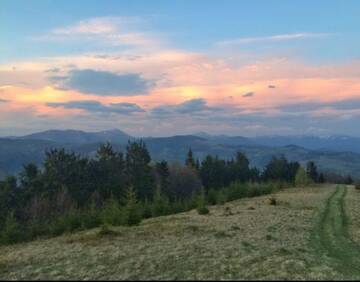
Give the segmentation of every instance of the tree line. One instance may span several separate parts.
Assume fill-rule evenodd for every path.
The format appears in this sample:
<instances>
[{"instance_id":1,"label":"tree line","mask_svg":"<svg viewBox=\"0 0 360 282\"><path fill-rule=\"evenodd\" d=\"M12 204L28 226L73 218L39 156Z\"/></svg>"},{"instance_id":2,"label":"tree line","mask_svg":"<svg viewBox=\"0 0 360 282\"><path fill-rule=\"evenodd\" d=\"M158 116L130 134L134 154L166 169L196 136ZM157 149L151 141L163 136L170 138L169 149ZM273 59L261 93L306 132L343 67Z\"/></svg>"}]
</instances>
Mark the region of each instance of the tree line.
<instances>
[{"instance_id":1,"label":"tree line","mask_svg":"<svg viewBox=\"0 0 360 282\"><path fill-rule=\"evenodd\" d=\"M0 242L11 243L43 236L56 235L69 231L96 227L102 225L136 225L144 218L181 212L196 208L203 214L207 213L206 204L221 204L227 201L269 193L277 189L297 183L303 185L312 182L325 182L324 174L318 173L315 163L309 162L304 170L298 162L290 162L284 157L274 157L262 171L250 166L249 159L239 151L233 159L225 160L209 155L201 161L195 159L190 148L184 165L164 161L153 162L144 141L128 142L125 153L115 151L109 143L100 146L94 157L90 158L60 149L54 149L47 152L41 167L34 164L26 164L18 176L11 176L0 182Z\"/></svg>"}]
</instances>

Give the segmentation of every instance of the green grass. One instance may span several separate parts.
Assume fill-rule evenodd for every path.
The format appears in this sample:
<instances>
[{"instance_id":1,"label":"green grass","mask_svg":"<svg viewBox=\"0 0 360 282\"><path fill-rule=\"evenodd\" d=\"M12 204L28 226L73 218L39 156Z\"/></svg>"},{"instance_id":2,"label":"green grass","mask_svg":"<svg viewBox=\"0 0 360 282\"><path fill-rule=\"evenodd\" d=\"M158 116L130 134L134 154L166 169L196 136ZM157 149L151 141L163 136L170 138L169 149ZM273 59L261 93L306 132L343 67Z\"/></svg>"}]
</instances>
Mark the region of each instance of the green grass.
<instances>
[{"instance_id":1,"label":"green grass","mask_svg":"<svg viewBox=\"0 0 360 282\"><path fill-rule=\"evenodd\" d=\"M343 275L349 279L360 278L360 249L358 245L354 243L350 237L348 229L349 227L349 220L345 210L345 197L348 189L343 185L337 187L334 193L329 198L313 237L313 243L320 255L325 254L335 259L336 267L339 272L343 273Z\"/></svg>"}]
</instances>

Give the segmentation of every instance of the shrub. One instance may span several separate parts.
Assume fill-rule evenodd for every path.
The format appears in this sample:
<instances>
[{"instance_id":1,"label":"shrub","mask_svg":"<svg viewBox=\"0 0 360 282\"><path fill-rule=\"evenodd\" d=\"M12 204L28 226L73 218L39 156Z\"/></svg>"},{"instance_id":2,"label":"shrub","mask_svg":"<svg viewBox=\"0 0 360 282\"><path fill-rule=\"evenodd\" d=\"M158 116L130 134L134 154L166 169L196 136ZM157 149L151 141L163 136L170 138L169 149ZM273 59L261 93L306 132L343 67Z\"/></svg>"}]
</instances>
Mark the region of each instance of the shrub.
<instances>
[{"instance_id":1,"label":"shrub","mask_svg":"<svg viewBox=\"0 0 360 282\"><path fill-rule=\"evenodd\" d=\"M140 204L141 208L141 212L142 218L147 219L147 218L151 218L152 216L152 203L149 202L148 199L144 199L146 200L144 201Z\"/></svg>"},{"instance_id":2,"label":"shrub","mask_svg":"<svg viewBox=\"0 0 360 282\"><path fill-rule=\"evenodd\" d=\"M13 244L22 241L24 238L24 234L21 226L18 222L14 213L15 212L11 212L7 217L2 231L1 234L1 243L6 244Z\"/></svg>"},{"instance_id":3,"label":"shrub","mask_svg":"<svg viewBox=\"0 0 360 282\"><path fill-rule=\"evenodd\" d=\"M100 229L98 233L99 236L103 236L112 235L115 233L113 230L111 230L109 225L107 224L102 224L100 227Z\"/></svg>"},{"instance_id":4,"label":"shrub","mask_svg":"<svg viewBox=\"0 0 360 282\"><path fill-rule=\"evenodd\" d=\"M269 198L269 204L271 205L275 205L273 206L277 205L277 199L276 198L272 196L272 197Z\"/></svg>"},{"instance_id":5,"label":"shrub","mask_svg":"<svg viewBox=\"0 0 360 282\"><path fill-rule=\"evenodd\" d=\"M202 215L209 214L209 208L208 210L207 205L205 193L204 189L202 189L199 196L198 195L197 205L196 209L197 209L198 214Z\"/></svg>"},{"instance_id":6,"label":"shrub","mask_svg":"<svg viewBox=\"0 0 360 282\"><path fill-rule=\"evenodd\" d=\"M207 200L210 205L214 205L217 204L217 200L218 192L214 189L212 188L208 191Z\"/></svg>"},{"instance_id":7,"label":"shrub","mask_svg":"<svg viewBox=\"0 0 360 282\"><path fill-rule=\"evenodd\" d=\"M186 205L184 201L177 199L175 201L171 203L170 207L171 209L171 213L174 214L183 212L187 210L186 207Z\"/></svg>"},{"instance_id":8,"label":"shrub","mask_svg":"<svg viewBox=\"0 0 360 282\"><path fill-rule=\"evenodd\" d=\"M131 186L127 189L125 197L125 206L123 209L123 223L128 226L137 225L141 222L142 218L141 217L141 212L138 206L136 192L133 186Z\"/></svg>"},{"instance_id":9,"label":"shrub","mask_svg":"<svg viewBox=\"0 0 360 282\"><path fill-rule=\"evenodd\" d=\"M226 189L224 190L226 194L226 200L228 201L232 201L243 198L247 196L248 196L248 192L247 185L246 185L243 183L238 182L234 182L230 184L230 186Z\"/></svg>"},{"instance_id":10,"label":"shrub","mask_svg":"<svg viewBox=\"0 0 360 282\"><path fill-rule=\"evenodd\" d=\"M49 230L50 234L54 236L58 236L62 234L66 231L66 223L65 216L58 216L49 223Z\"/></svg>"},{"instance_id":11,"label":"shrub","mask_svg":"<svg viewBox=\"0 0 360 282\"><path fill-rule=\"evenodd\" d=\"M304 169L305 168L300 167L297 172L295 178L295 186L298 187L305 187L311 184L312 182L311 178L308 175Z\"/></svg>"},{"instance_id":12,"label":"shrub","mask_svg":"<svg viewBox=\"0 0 360 282\"><path fill-rule=\"evenodd\" d=\"M155 216L160 216L164 215L169 214L169 201L167 197L161 193L161 191L160 187L158 187L155 192L152 205L152 216L157 217Z\"/></svg>"},{"instance_id":13,"label":"shrub","mask_svg":"<svg viewBox=\"0 0 360 282\"><path fill-rule=\"evenodd\" d=\"M117 226L121 225L123 220L123 216L122 211L118 202L113 198L111 198L105 205L101 212L101 221L103 224L114 225L112 226Z\"/></svg>"},{"instance_id":14,"label":"shrub","mask_svg":"<svg viewBox=\"0 0 360 282\"><path fill-rule=\"evenodd\" d=\"M356 183L355 185L355 189L360 190L360 183Z\"/></svg>"},{"instance_id":15,"label":"shrub","mask_svg":"<svg viewBox=\"0 0 360 282\"><path fill-rule=\"evenodd\" d=\"M82 225L81 215L80 211L75 209L71 209L67 215L65 217L65 221L66 231L73 232L77 230L81 229Z\"/></svg>"},{"instance_id":16,"label":"shrub","mask_svg":"<svg viewBox=\"0 0 360 282\"><path fill-rule=\"evenodd\" d=\"M101 224L101 220L100 215L94 204L92 204L89 208L84 210L82 213L81 218L82 224L82 228L87 229L89 229L97 227Z\"/></svg>"},{"instance_id":17,"label":"shrub","mask_svg":"<svg viewBox=\"0 0 360 282\"><path fill-rule=\"evenodd\" d=\"M224 190L221 190L217 192L216 203L218 205L224 205L227 201L227 199L226 194Z\"/></svg>"}]
</instances>

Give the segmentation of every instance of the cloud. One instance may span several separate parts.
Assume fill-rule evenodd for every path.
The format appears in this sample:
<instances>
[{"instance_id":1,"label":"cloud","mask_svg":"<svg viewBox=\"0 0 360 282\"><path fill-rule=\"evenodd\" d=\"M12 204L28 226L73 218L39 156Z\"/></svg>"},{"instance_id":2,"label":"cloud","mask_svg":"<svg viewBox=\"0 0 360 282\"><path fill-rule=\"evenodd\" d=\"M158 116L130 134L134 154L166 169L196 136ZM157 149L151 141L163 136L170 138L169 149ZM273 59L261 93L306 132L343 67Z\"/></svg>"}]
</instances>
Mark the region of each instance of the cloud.
<instances>
[{"instance_id":1,"label":"cloud","mask_svg":"<svg viewBox=\"0 0 360 282\"><path fill-rule=\"evenodd\" d=\"M243 93L242 97L246 97L245 98L254 96L256 94L253 92L248 92L244 94Z\"/></svg>"},{"instance_id":2,"label":"cloud","mask_svg":"<svg viewBox=\"0 0 360 282\"><path fill-rule=\"evenodd\" d=\"M130 103L112 103L107 106L97 101L91 100L87 100L83 101L73 101L62 103L47 103L46 105L53 108L62 107L68 109L79 109L84 110L88 112L101 113L107 113L126 114L130 114L134 113L145 112L143 109L136 104Z\"/></svg>"},{"instance_id":3,"label":"cloud","mask_svg":"<svg viewBox=\"0 0 360 282\"><path fill-rule=\"evenodd\" d=\"M75 90L87 94L94 94L102 96L133 96L145 94L152 85L152 82L144 79L138 74L134 73L128 74L116 74L111 72L88 69L82 70L71 70L66 76L53 76L49 78L59 89L70 90Z\"/></svg>"},{"instance_id":4,"label":"cloud","mask_svg":"<svg viewBox=\"0 0 360 282\"><path fill-rule=\"evenodd\" d=\"M145 110L140 107L136 104L132 103L111 103L109 107L113 112L126 114L130 113L145 112Z\"/></svg>"},{"instance_id":5,"label":"cloud","mask_svg":"<svg viewBox=\"0 0 360 282\"><path fill-rule=\"evenodd\" d=\"M268 85L268 88L271 89L275 89L277 87L274 85Z\"/></svg>"},{"instance_id":6,"label":"cloud","mask_svg":"<svg viewBox=\"0 0 360 282\"><path fill-rule=\"evenodd\" d=\"M146 21L142 18L138 17L96 17L79 21L71 25L66 26L53 29L48 34L34 38L35 40L48 41L79 41L84 44L84 40L91 42L93 41L101 44L105 44L111 46L135 46L149 48L158 46L162 41L159 35L151 32L138 32L139 28L143 27Z\"/></svg>"},{"instance_id":7,"label":"cloud","mask_svg":"<svg viewBox=\"0 0 360 282\"><path fill-rule=\"evenodd\" d=\"M176 112L181 113L190 113L202 111L210 109L206 106L206 100L201 98L197 99L193 99L185 102L178 105L174 108Z\"/></svg>"},{"instance_id":8,"label":"cloud","mask_svg":"<svg viewBox=\"0 0 360 282\"><path fill-rule=\"evenodd\" d=\"M356 110L360 110L360 98L350 98L336 101L324 102L319 101L303 102L294 103L283 105L278 106L274 107L285 113L305 113L312 112L316 113L318 111L327 109L327 112L331 112L337 114L340 112L335 112L331 110L338 110L343 112L348 111Z\"/></svg>"},{"instance_id":9,"label":"cloud","mask_svg":"<svg viewBox=\"0 0 360 282\"><path fill-rule=\"evenodd\" d=\"M5 99L0 98L0 103L6 103L10 101Z\"/></svg>"},{"instance_id":10,"label":"cloud","mask_svg":"<svg viewBox=\"0 0 360 282\"><path fill-rule=\"evenodd\" d=\"M360 98L355 98L353 99L349 99L328 103L327 105L339 110L360 110Z\"/></svg>"},{"instance_id":11,"label":"cloud","mask_svg":"<svg viewBox=\"0 0 360 282\"><path fill-rule=\"evenodd\" d=\"M249 44L256 43L277 42L286 41L297 40L314 38L318 38L326 36L327 36L331 35L327 33L295 33L291 34L284 34L268 36L258 37L250 37L240 38L223 41L217 43L218 46L227 46L236 45Z\"/></svg>"},{"instance_id":12,"label":"cloud","mask_svg":"<svg viewBox=\"0 0 360 282\"><path fill-rule=\"evenodd\" d=\"M205 99L201 98L196 98L198 99L192 99L176 105L164 105L156 107L151 110L151 114L152 114L158 117L170 116L174 116L188 114L196 115L197 114L204 114L222 110L220 108L207 106L207 102Z\"/></svg>"},{"instance_id":13,"label":"cloud","mask_svg":"<svg viewBox=\"0 0 360 282\"><path fill-rule=\"evenodd\" d=\"M66 27L53 29L50 34L59 35L73 35L96 34L94 35L113 33L117 31L117 25L124 19L120 18L101 17L99 18L93 18L85 20L80 21L72 25Z\"/></svg>"},{"instance_id":14,"label":"cloud","mask_svg":"<svg viewBox=\"0 0 360 282\"><path fill-rule=\"evenodd\" d=\"M58 73L62 70L59 68L53 67L55 68L52 68L45 70L45 73Z\"/></svg>"}]
</instances>

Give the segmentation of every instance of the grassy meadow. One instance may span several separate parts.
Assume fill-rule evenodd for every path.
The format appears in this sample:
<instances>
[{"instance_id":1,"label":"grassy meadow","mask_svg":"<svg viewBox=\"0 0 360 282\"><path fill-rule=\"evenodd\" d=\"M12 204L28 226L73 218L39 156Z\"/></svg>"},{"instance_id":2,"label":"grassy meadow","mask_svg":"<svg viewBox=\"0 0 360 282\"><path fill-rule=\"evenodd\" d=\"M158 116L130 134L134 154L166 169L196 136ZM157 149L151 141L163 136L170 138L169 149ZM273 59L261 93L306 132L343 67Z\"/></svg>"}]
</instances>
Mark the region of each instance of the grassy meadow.
<instances>
[{"instance_id":1,"label":"grassy meadow","mask_svg":"<svg viewBox=\"0 0 360 282\"><path fill-rule=\"evenodd\" d=\"M355 268L350 271L346 265L356 264L357 244L360 244L360 209L358 205L360 193L351 186L324 185L315 187L287 189L271 195L243 199L216 206L211 206L209 215L199 215L195 210L180 214L149 219L134 227L111 227L108 231L99 228L72 234L66 234L57 238L37 240L32 242L0 247L0 279L7 279L142 279L175 279L179 280L232 279L360 279L360 272Z\"/></svg>"}]
</instances>

